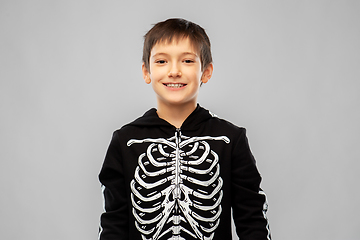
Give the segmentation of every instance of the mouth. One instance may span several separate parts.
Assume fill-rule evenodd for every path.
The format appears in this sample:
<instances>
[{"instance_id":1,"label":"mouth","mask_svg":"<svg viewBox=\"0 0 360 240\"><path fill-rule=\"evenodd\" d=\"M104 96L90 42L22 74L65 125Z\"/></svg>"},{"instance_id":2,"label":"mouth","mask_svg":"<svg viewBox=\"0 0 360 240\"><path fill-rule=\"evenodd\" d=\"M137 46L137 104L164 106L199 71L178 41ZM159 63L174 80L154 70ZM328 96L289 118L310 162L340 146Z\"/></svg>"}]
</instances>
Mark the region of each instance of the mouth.
<instances>
[{"instance_id":1,"label":"mouth","mask_svg":"<svg viewBox=\"0 0 360 240\"><path fill-rule=\"evenodd\" d=\"M186 86L186 84L178 83L166 83L162 84L164 85L171 88L181 88L185 86Z\"/></svg>"}]
</instances>

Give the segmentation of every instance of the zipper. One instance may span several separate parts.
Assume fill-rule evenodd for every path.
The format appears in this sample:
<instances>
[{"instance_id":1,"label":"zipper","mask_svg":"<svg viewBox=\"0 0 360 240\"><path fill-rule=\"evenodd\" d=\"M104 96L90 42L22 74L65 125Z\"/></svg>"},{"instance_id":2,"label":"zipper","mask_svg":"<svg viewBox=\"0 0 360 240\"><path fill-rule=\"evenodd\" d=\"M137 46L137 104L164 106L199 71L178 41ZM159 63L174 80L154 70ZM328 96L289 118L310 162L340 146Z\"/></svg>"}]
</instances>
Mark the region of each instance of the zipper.
<instances>
[{"instance_id":1,"label":"zipper","mask_svg":"<svg viewBox=\"0 0 360 240\"><path fill-rule=\"evenodd\" d=\"M181 138L181 128L175 128L175 131L177 135L176 136L180 138Z\"/></svg>"},{"instance_id":2,"label":"zipper","mask_svg":"<svg viewBox=\"0 0 360 240\"><path fill-rule=\"evenodd\" d=\"M181 130L180 128L176 128L175 135L176 150L175 159L175 183L174 196L173 194L174 199L180 199L180 177L180 151L179 144L181 141Z\"/></svg>"}]
</instances>

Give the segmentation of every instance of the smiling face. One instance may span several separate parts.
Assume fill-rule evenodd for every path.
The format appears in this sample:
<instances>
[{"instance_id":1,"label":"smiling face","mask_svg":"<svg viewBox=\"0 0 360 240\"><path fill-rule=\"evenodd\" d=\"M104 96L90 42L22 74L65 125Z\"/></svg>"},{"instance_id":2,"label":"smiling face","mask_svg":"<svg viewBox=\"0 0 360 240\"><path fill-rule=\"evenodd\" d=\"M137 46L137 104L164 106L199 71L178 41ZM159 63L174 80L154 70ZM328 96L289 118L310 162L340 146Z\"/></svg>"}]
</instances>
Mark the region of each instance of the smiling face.
<instances>
[{"instance_id":1,"label":"smiling face","mask_svg":"<svg viewBox=\"0 0 360 240\"><path fill-rule=\"evenodd\" d=\"M158 107L165 105L171 105L195 107L197 103L197 98L201 82L206 83L211 77L213 67L212 64L202 71L200 58L196 50L191 43L188 38L175 40L169 43L159 43L155 44L151 51L149 62L149 69L146 69L145 65L142 66L143 74L146 83L151 83L157 97Z\"/></svg>"}]
</instances>

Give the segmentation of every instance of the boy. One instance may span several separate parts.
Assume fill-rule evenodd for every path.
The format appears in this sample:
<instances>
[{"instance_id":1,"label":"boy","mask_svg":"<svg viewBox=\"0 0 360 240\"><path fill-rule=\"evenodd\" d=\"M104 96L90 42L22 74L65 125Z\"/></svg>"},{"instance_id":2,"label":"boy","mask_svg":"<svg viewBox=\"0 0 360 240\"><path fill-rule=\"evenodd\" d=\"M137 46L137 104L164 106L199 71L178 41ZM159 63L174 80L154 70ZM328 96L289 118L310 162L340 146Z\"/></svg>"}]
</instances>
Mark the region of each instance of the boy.
<instances>
[{"instance_id":1,"label":"boy","mask_svg":"<svg viewBox=\"0 0 360 240\"><path fill-rule=\"evenodd\" d=\"M145 82L152 85L157 97L157 109L150 109L141 117L114 132L99 178L102 185L105 212L101 216L99 240L180 239L198 239L231 240L231 207L232 209L237 233L241 240L260 240L271 239L266 214L267 209L266 196L259 187L261 178L258 172L245 135L245 130L217 117L197 104L197 98L200 86L211 78L213 70L209 39L204 30L198 25L183 19L170 19L158 23L145 35L142 71Z\"/></svg>"}]
</instances>

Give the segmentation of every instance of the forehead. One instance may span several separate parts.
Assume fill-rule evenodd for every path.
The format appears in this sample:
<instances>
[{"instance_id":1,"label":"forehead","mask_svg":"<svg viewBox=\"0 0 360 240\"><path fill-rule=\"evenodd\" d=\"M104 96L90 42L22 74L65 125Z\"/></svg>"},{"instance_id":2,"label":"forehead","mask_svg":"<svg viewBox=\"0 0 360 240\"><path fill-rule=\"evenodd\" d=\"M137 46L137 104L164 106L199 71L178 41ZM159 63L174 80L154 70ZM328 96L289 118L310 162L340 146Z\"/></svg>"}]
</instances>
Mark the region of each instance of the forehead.
<instances>
[{"instance_id":1,"label":"forehead","mask_svg":"<svg viewBox=\"0 0 360 240\"><path fill-rule=\"evenodd\" d=\"M153 47L151 51L151 56L161 53L168 53L166 54L173 53L184 53L184 52L188 53L192 53L198 56L199 51L198 50L194 43L187 37L188 38L174 38L170 40L162 40L156 43Z\"/></svg>"}]
</instances>

